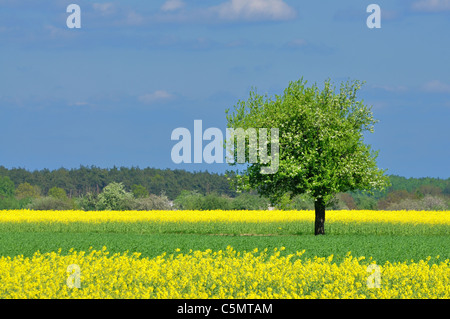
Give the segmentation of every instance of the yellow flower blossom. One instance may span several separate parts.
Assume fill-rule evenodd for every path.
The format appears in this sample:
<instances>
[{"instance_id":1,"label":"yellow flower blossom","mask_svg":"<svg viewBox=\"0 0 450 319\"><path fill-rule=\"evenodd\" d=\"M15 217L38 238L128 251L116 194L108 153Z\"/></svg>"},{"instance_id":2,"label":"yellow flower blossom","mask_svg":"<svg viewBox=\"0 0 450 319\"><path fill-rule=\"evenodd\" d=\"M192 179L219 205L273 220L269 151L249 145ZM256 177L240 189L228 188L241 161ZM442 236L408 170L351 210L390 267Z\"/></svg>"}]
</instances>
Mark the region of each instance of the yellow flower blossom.
<instances>
[{"instance_id":1,"label":"yellow flower blossom","mask_svg":"<svg viewBox=\"0 0 450 319\"><path fill-rule=\"evenodd\" d=\"M230 247L223 251L198 251L168 255L164 254L153 258L141 258L139 253L108 254L107 250L72 251L67 255L61 255L60 251L42 254L37 251L31 259L22 256L10 257L0 257L0 299L16 298L23 299L42 298L72 299L85 298L175 298L180 299L229 298L290 298L405 298L450 298L450 264L448 259L439 263L429 264L430 258L411 263L386 263L380 267L381 284L379 288L370 288L367 284L369 273L364 258L356 258L349 254L339 263L333 262L331 255L327 258L317 257L309 259L301 258L304 251L284 256L280 256L280 250L275 250L270 254L265 250L258 253L256 251L246 252L240 256ZM67 285L68 276L79 276L80 288L74 288ZM79 273L67 273L68 265L78 265Z\"/></svg>"},{"instance_id":2,"label":"yellow flower blossom","mask_svg":"<svg viewBox=\"0 0 450 319\"><path fill-rule=\"evenodd\" d=\"M63 223L78 222L94 223L111 222L279 222L314 221L315 215L314 211L280 211L276 210L234 211L222 210L202 211L198 210L186 211L178 211L174 210L166 211L91 211L87 212L74 210L56 211L11 210L0 211L0 223L41 222ZM356 211L348 210L331 210L326 213L327 222L355 222L364 223L369 222L380 223L384 222L393 223L434 224L450 225L450 211L378 211L360 210Z\"/></svg>"}]
</instances>

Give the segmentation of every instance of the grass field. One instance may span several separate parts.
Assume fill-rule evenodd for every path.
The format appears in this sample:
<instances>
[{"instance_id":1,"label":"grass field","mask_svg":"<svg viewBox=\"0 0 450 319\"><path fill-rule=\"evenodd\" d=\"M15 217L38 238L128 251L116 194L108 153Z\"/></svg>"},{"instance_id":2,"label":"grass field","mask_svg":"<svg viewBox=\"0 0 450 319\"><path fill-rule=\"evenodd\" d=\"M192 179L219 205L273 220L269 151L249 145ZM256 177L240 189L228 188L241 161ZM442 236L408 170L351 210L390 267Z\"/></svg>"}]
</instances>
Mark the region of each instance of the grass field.
<instances>
[{"instance_id":1,"label":"grass field","mask_svg":"<svg viewBox=\"0 0 450 319\"><path fill-rule=\"evenodd\" d=\"M62 256L53 258L65 258L75 251L88 253L95 251L107 250L109 254L139 253L139 258L151 261L161 258L170 263L179 258L187 258L198 252L224 252L231 248L242 256L246 253L265 250L269 252L277 251L277 259L283 260L282 268L291 273L293 260L314 261L321 257L333 256L331 264L340 267L347 263L349 254L356 258L363 257L357 265L367 267L371 261L383 266L402 262L400 273L406 271L404 267L414 267L426 263L428 270L424 270L424 281L429 283L432 276L428 272L440 266L440 274L444 274L443 283L450 278L450 267L446 268L450 257L450 212L418 212L412 211L390 212L362 211L327 211L326 236L313 236L314 211L258 211L254 212L230 211L106 212L54 211L0 211L0 256L5 256L3 272L12 267L5 258L24 258L20 265L26 265L38 251L42 254L58 252ZM412 294L406 290L399 295L392 287L384 290L385 295L359 289L366 278L360 278L363 270L354 270L358 289L336 290L330 297L408 298L450 296L450 287L431 292L428 286L416 289L420 295ZM150 293L149 297L208 297L220 295L217 289L205 289L210 283L202 283L203 291L182 288L187 294L180 295L181 291L175 289L159 291L160 295ZM300 298L306 296L326 297L323 283L313 289L303 282L296 284L302 287L303 294L296 288L291 287L289 293L280 292L272 297ZM267 288L239 296L234 288L220 293L232 297L267 296ZM15 289L0 291L0 297L22 296ZM49 289L49 296L65 298L75 295L58 295L59 288ZM101 290L108 296L131 298L130 294L121 295L119 291L111 295ZM208 256L204 258L214 264L217 257ZM261 276L255 282L262 288L264 281ZM5 282L8 275L0 273L0 281ZM106 296L92 291L90 297ZM147 295L135 292L135 297ZM292 275L291 279L295 282L299 279ZM272 281L270 291L276 288ZM192 260L187 261L182 260L192 265ZM24 298L34 297L24 294ZM160 273L163 278L168 275ZM13 280L21 281L21 277ZM262 262L257 260L255 265Z\"/></svg>"}]
</instances>

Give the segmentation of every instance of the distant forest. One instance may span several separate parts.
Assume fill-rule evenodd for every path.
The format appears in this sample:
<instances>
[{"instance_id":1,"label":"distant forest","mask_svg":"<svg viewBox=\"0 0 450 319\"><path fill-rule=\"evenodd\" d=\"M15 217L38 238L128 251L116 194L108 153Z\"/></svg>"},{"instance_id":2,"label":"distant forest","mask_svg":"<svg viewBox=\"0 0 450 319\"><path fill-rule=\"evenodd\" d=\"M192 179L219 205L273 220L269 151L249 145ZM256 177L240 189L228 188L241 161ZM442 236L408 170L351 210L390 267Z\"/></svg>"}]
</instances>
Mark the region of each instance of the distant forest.
<instances>
[{"instance_id":1,"label":"distant forest","mask_svg":"<svg viewBox=\"0 0 450 319\"><path fill-rule=\"evenodd\" d=\"M76 197L90 193L100 193L104 187L113 182L122 183L128 190L134 185L142 185L152 194L159 195L163 193L171 200L175 199L183 190L196 191L202 194L215 193L221 194L233 197L236 193L230 187L226 176L207 172L190 172L182 170L176 170L148 168L125 167L105 169L93 166L90 167L82 166L76 169L68 169L62 168L55 170L50 170L46 169L31 171L21 168L14 168L10 169L0 166L0 177L7 176L13 181L16 187L23 183L28 183L34 186L38 186L45 196L51 188L56 187L64 189L69 197Z\"/></svg>"},{"instance_id":2,"label":"distant forest","mask_svg":"<svg viewBox=\"0 0 450 319\"><path fill-rule=\"evenodd\" d=\"M213 194L233 199L240 195L231 188L229 178L233 178L233 173L219 174L202 171L198 172L191 172L180 170L130 167L115 167L107 169L93 166L89 167L83 166L76 169L68 169L62 168L54 170L47 169L31 171L21 168L14 168L10 169L0 166L0 178L8 178L13 183L16 190L20 185L29 184L38 189L41 196L48 196L52 188L63 189L69 198L76 198L91 194L98 195L108 185L112 183L122 183L127 191L136 190L139 185L145 192L159 196L164 195L168 200L176 202L177 198L186 198L186 192L204 195ZM422 209L426 210L437 209L448 209L450 204L450 178L445 179L433 178L407 178L390 174L391 185L385 192L376 192L372 196L362 192L352 192L338 195L334 209ZM308 208L312 206L308 198L302 197L293 202L288 202L285 208Z\"/></svg>"}]
</instances>

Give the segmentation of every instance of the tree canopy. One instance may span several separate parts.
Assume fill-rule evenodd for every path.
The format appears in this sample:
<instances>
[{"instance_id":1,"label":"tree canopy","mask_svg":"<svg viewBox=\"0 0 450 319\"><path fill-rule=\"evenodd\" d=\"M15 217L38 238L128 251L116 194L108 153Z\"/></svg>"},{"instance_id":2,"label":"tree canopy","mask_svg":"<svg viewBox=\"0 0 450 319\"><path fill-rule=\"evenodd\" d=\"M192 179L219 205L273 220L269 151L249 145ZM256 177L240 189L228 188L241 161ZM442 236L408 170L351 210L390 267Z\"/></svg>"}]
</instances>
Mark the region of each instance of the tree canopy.
<instances>
[{"instance_id":1,"label":"tree canopy","mask_svg":"<svg viewBox=\"0 0 450 319\"><path fill-rule=\"evenodd\" d=\"M300 194L308 194L314 198L316 205L316 234L324 234L325 207L337 193L358 190L384 189L388 184L388 178L384 175L384 171L378 168L376 162L377 152L373 151L370 146L364 143L364 132L373 132L375 121L370 107L357 99L357 93L363 83L359 81L349 81L341 84L339 90L329 80L325 81L322 91L316 84L306 87L307 82L302 79L290 83L283 93L272 98L252 90L247 101L240 101L236 104L232 113L227 109L228 128L279 128L279 168L275 174L261 174L262 163L250 163L243 174L239 175L241 188L254 189L259 193L268 197L275 203L281 200L286 193L292 196Z\"/></svg>"}]
</instances>

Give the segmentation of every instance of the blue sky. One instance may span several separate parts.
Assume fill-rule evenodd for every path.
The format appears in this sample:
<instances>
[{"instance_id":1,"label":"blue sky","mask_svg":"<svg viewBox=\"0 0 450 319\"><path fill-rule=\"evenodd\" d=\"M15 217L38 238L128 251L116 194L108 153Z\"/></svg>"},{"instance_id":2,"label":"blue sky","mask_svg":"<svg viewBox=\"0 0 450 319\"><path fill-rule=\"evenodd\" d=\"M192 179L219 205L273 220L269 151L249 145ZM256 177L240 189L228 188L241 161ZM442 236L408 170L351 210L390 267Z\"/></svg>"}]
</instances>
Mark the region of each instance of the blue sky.
<instances>
[{"instance_id":1,"label":"blue sky","mask_svg":"<svg viewBox=\"0 0 450 319\"><path fill-rule=\"evenodd\" d=\"M253 86L261 93L280 94L289 83L302 77L312 83L321 83L329 77L337 84L350 78L367 82L358 96L373 107L374 116L380 121L375 127L375 133L367 135L365 141L379 151L378 164L392 174L410 177L449 177L450 133L450 0L330 1L248 0L93 1L81 0L62 1L0 0L0 166L36 169L76 168L81 165L174 168L223 172L230 167L225 164L173 164L170 151L176 142L169 138L176 127L193 128L194 120L201 119L204 127L226 128L225 110L246 97ZM68 29L66 7L73 2L81 7L81 29ZM373 2L381 7L381 29L368 29L366 7Z\"/></svg>"}]
</instances>

